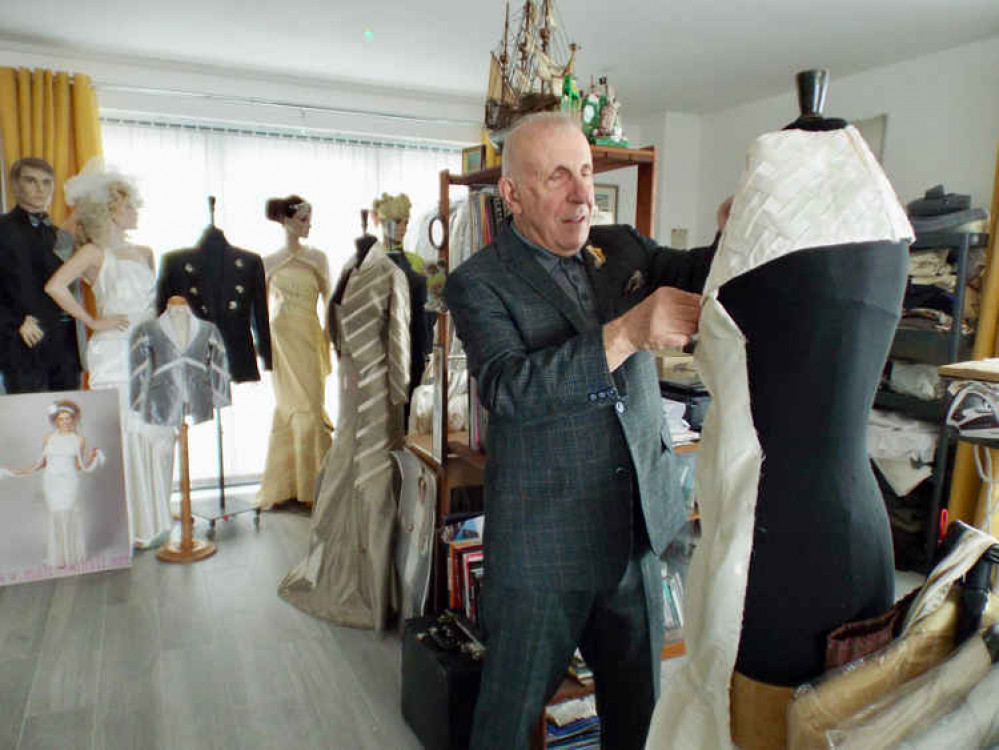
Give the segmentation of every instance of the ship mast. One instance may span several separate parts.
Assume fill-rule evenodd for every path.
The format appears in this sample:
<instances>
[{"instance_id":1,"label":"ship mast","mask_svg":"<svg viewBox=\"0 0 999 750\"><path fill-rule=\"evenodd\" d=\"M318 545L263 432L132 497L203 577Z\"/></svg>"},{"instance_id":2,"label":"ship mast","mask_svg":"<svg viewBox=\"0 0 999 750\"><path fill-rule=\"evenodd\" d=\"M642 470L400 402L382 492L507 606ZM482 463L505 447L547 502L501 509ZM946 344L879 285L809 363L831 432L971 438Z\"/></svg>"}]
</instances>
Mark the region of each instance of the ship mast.
<instances>
[{"instance_id":1,"label":"ship mast","mask_svg":"<svg viewBox=\"0 0 999 750\"><path fill-rule=\"evenodd\" d=\"M551 32L549 26L549 22L551 15L550 0L543 0L542 7L542 11L543 24L540 29L541 45L542 52L546 54L548 53L549 44Z\"/></svg>"},{"instance_id":2,"label":"ship mast","mask_svg":"<svg viewBox=\"0 0 999 750\"><path fill-rule=\"evenodd\" d=\"M507 76L507 65L509 61L508 48L509 18L509 0L506 3L504 28L502 46L501 52L499 60L501 68L501 73L505 82Z\"/></svg>"}]
</instances>

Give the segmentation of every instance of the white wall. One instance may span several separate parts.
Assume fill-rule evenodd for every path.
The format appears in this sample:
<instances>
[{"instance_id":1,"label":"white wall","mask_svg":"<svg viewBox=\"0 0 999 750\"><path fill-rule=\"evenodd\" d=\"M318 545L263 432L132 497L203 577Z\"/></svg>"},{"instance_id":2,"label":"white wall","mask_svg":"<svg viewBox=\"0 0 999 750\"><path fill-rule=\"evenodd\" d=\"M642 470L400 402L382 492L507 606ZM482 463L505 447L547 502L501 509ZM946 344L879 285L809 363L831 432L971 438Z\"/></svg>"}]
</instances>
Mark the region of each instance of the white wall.
<instances>
[{"instance_id":1,"label":"white wall","mask_svg":"<svg viewBox=\"0 0 999 750\"><path fill-rule=\"evenodd\" d=\"M392 89L316 79L257 74L165 61L150 61L118 56L83 53L0 38L0 66L37 67L87 73L94 81L102 114L113 116L207 121L263 128L296 128L392 138L420 139L469 144L479 142L482 100L427 92ZM298 106L273 106L264 101L280 102Z\"/></svg>"},{"instance_id":2,"label":"white wall","mask_svg":"<svg viewBox=\"0 0 999 750\"><path fill-rule=\"evenodd\" d=\"M824 114L852 120L887 114L883 166L903 203L921 195L927 188L942 182L949 191L972 194L973 205L990 207L999 132L999 37L837 80L832 70ZM780 128L797 117L798 109L791 70L788 75L788 91L782 95L721 111L703 118L699 196L696 208L701 228L713 222L716 205L734 189L744 163L746 148L757 135ZM682 197L674 188L672 195L675 201Z\"/></svg>"}]
</instances>

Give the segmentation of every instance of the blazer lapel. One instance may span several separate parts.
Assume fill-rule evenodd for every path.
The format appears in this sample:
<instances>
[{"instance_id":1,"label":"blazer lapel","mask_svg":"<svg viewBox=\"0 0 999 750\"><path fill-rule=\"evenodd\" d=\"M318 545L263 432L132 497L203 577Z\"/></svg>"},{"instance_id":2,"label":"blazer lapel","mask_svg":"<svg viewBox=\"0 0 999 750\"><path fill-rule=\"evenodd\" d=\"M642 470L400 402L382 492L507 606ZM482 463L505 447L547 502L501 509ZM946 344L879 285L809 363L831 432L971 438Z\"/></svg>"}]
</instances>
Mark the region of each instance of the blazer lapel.
<instances>
[{"instance_id":1,"label":"blazer lapel","mask_svg":"<svg viewBox=\"0 0 999 750\"><path fill-rule=\"evenodd\" d=\"M612 302L613 298L609 284L610 274L602 272L595 264L593 254L586 249L591 245L589 239L580 254L584 264L594 295L597 307L598 316L601 323L605 323L615 317L616 309Z\"/></svg>"},{"instance_id":2,"label":"blazer lapel","mask_svg":"<svg viewBox=\"0 0 999 750\"><path fill-rule=\"evenodd\" d=\"M555 307L573 326L579 332L583 332L587 329L586 321L578 305L570 299L533 256L533 251L522 242L510 228L504 230L497 240L497 249L512 272L526 282Z\"/></svg>"}]
</instances>

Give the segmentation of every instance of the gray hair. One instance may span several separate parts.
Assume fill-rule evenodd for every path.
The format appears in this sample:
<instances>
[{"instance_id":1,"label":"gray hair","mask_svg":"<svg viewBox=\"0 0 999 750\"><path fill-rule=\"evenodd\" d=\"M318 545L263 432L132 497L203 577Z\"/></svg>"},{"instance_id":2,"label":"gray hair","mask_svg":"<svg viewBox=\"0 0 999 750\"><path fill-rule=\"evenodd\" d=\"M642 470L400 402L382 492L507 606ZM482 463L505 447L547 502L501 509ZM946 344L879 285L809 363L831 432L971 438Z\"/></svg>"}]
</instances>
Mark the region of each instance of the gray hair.
<instances>
[{"instance_id":1,"label":"gray hair","mask_svg":"<svg viewBox=\"0 0 999 750\"><path fill-rule=\"evenodd\" d=\"M513 174L516 155L521 147L520 141L524 138L524 132L539 127L555 129L560 128L572 129L582 133L582 129L577 115L573 115L563 112L538 112L526 116L518 121L507 135L503 145L501 169L502 176L510 178Z\"/></svg>"}]
</instances>

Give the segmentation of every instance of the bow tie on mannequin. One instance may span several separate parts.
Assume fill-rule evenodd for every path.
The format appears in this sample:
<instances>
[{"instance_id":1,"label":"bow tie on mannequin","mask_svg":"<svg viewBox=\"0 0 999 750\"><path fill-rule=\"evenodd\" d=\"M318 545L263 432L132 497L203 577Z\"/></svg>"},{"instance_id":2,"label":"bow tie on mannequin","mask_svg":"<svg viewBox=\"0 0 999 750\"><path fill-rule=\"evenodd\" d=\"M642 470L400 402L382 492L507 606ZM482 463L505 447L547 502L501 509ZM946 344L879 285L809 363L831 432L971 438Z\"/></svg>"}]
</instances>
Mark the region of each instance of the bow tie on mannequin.
<instances>
[{"instance_id":1,"label":"bow tie on mannequin","mask_svg":"<svg viewBox=\"0 0 999 750\"><path fill-rule=\"evenodd\" d=\"M27 214L33 228L36 228L42 225L49 227L53 226L51 219L46 212L33 213L29 212Z\"/></svg>"}]
</instances>

